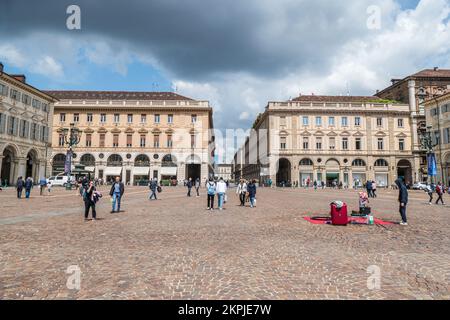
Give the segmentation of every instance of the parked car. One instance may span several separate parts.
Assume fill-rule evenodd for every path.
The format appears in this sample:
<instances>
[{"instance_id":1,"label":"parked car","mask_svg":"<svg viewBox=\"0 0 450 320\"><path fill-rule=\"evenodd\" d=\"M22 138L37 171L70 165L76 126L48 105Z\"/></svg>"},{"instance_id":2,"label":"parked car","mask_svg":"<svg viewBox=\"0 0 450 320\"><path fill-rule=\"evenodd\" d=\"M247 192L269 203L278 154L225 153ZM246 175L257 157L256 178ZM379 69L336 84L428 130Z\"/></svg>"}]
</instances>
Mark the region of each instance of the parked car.
<instances>
[{"instance_id":1,"label":"parked car","mask_svg":"<svg viewBox=\"0 0 450 320\"><path fill-rule=\"evenodd\" d=\"M59 174L61 175L53 176L52 176L47 179L47 183L50 182L51 182L52 186L61 186L66 187L66 186L69 181L73 183L76 181L74 176L70 176Z\"/></svg>"},{"instance_id":2,"label":"parked car","mask_svg":"<svg viewBox=\"0 0 450 320\"><path fill-rule=\"evenodd\" d=\"M412 189L415 190L424 190L427 186L427 184L420 182L416 182L418 183L413 184Z\"/></svg>"}]
</instances>

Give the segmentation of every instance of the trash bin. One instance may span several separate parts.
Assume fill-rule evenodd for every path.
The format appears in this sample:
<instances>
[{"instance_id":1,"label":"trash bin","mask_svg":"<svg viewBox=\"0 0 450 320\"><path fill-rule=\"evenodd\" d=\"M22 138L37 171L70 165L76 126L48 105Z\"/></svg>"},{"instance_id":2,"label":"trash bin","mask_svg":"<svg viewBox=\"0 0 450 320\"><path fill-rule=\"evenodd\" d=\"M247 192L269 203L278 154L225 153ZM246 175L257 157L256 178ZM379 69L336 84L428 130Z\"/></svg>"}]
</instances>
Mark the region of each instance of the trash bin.
<instances>
[{"instance_id":1,"label":"trash bin","mask_svg":"<svg viewBox=\"0 0 450 320\"><path fill-rule=\"evenodd\" d=\"M66 182L66 190L72 190L72 183L68 182L67 184Z\"/></svg>"}]
</instances>

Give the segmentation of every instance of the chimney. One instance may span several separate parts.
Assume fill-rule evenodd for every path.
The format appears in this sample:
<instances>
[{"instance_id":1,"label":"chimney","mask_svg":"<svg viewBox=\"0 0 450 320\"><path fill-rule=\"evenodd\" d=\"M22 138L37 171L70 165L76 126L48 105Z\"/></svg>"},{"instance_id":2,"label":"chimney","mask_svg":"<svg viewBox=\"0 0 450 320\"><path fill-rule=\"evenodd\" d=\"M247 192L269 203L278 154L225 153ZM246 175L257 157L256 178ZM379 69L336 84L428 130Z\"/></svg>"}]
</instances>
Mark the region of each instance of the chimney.
<instances>
[{"instance_id":1,"label":"chimney","mask_svg":"<svg viewBox=\"0 0 450 320\"><path fill-rule=\"evenodd\" d=\"M4 66L2 62L0 62L0 74L2 74L4 69Z\"/></svg>"},{"instance_id":2,"label":"chimney","mask_svg":"<svg viewBox=\"0 0 450 320\"><path fill-rule=\"evenodd\" d=\"M439 67L434 67L434 71L438 71Z\"/></svg>"},{"instance_id":3,"label":"chimney","mask_svg":"<svg viewBox=\"0 0 450 320\"><path fill-rule=\"evenodd\" d=\"M12 77L21 82L26 83L26 76L22 74L23 75L11 75Z\"/></svg>"}]
</instances>

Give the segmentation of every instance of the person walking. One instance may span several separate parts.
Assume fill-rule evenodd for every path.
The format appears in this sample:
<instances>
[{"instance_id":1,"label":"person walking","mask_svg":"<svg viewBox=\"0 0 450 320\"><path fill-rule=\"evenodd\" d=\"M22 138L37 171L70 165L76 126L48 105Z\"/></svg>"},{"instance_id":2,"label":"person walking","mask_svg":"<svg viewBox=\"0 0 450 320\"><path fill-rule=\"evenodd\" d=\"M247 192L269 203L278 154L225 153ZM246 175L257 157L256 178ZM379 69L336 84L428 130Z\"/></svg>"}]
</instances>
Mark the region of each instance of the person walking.
<instances>
[{"instance_id":1,"label":"person walking","mask_svg":"<svg viewBox=\"0 0 450 320\"><path fill-rule=\"evenodd\" d=\"M30 197L31 190L33 186L33 182L31 178L29 177L28 177L25 182L25 186L24 184L25 189L25 193L26 199L29 199Z\"/></svg>"},{"instance_id":2,"label":"person walking","mask_svg":"<svg viewBox=\"0 0 450 320\"><path fill-rule=\"evenodd\" d=\"M375 181L372 181L372 197L375 198L377 197L376 193L377 185Z\"/></svg>"},{"instance_id":3,"label":"person walking","mask_svg":"<svg viewBox=\"0 0 450 320\"><path fill-rule=\"evenodd\" d=\"M216 188L216 189L218 196L218 206L219 210L223 210L223 205L225 196L226 196L227 187L226 183L223 179L222 177L221 177L218 182Z\"/></svg>"},{"instance_id":4,"label":"person walking","mask_svg":"<svg viewBox=\"0 0 450 320\"><path fill-rule=\"evenodd\" d=\"M426 186L424 190L427 193L429 197L429 205L432 205L433 198L433 194L435 189L435 187L433 183L430 183L432 184Z\"/></svg>"},{"instance_id":5,"label":"person walking","mask_svg":"<svg viewBox=\"0 0 450 320\"><path fill-rule=\"evenodd\" d=\"M216 185L213 179L211 177L208 182L206 187L207 191L207 210L214 210L214 199L216 192Z\"/></svg>"},{"instance_id":6,"label":"person walking","mask_svg":"<svg viewBox=\"0 0 450 320\"><path fill-rule=\"evenodd\" d=\"M251 180L247 187L247 190L249 194L250 203L250 207L252 208L256 205L255 201L256 197L256 180L254 179L252 180Z\"/></svg>"},{"instance_id":7,"label":"person walking","mask_svg":"<svg viewBox=\"0 0 450 320\"><path fill-rule=\"evenodd\" d=\"M96 222L96 211L94 197L94 193L96 190L95 186L93 181L90 181L87 188L83 194L83 199L85 204L85 208L84 221L88 221L89 210L91 209L92 213L92 220Z\"/></svg>"},{"instance_id":8,"label":"person walking","mask_svg":"<svg viewBox=\"0 0 450 320\"><path fill-rule=\"evenodd\" d=\"M241 179L239 184L238 185L236 190L236 194L239 196L240 202L240 206L245 206L245 199L247 191L247 184L243 181L245 180Z\"/></svg>"},{"instance_id":9,"label":"person walking","mask_svg":"<svg viewBox=\"0 0 450 320\"><path fill-rule=\"evenodd\" d=\"M399 210L402 220L399 224L404 226L408 225L407 221L406 210L408 202L408 192L405 184L402 178L400 178L395 181L399 191L398 202L399 200Z\"/></svg>"},{"instance_id":10,"label":"person walking","mask_svg":"<svg viewBox=\"0 0 450 320\"><path fill-rule=\"evenodd\" d=\"M151 191L151 193L149 197L149 200L152 200L153 196L156 201L157 199L157 188L158 186L156 177L149 182L149 188Z\"/></svg>"},{"instance_id":11,"label":"person walking","mask_svg":"<svg viewBox=\"0 0 450 320\"><path fill-rule=\"evenodd\" d=\"M192 180L192 178L189 178L187 182L187 186L188 190L187 195L189 197L191 197L191 190L193 185Z\"/></svg>"},{"instance_id":12,"label":"person walking","mask_svg":"<svg viewBox=\"0 0 450 320\"><path fill-rule=\"evenodd\" d=\"M197 177L197 179L195 181L196 197L199 197L200 196L199 192L200 184L200 178Z\"/></svg>"},{"instance_id":13,"label":"person walking","mask_svg":"<svg viewBox=\"0 0 450 320\"><path fill-rule=\"evenodd\" d=\"M44 190L47 185L47 181L45 177L41 177L40 182L39 180L40 191L40 195L42 196L44 192Z\"/></svg>"},{"instance_id":14,"label":"person walking","mask_svg":"<svg viewBox=\"0 0 450 320\"><path fill-rule=\"evenodd\" d=\"M445 204L442 197L444 193L444 187L441 182L438 182L437 186L436 187L436 192L438 196L437 200L436 200L435 204L439 204L439 200L442 204L442 205L446 205Z\"/></svg>"},{"instance_id":15,"label":"person walking","mask_svg":"<svg viewBox=\"0 0 450 320\"><path fill-rule=\"evenodd\" d=\"M366 183L366 188L369 199L371 197L373 197L372 194L372 181L368 180Z\"/></svg>"},{"instance_id":16,"label":"person walking","mask_svg":"<svg viewBox=\"0 0 450 320\"><path fill-rule=\"evenodd\" d=\"M16 185L17 193L17 198L21 199L22 193L24 186L24 182L22 177L20 176L17 181Z\"/></svg>"},{"instance_id":17,"label":"person walking","mask_svg":"<svg viewBox=\"0 0 450 320\"><path fill-rule=\"evenodd\" d=\"M112 197L112 209L111 213L118 212L120 212L121 200L122 197L124 193L124 185L119 176L118 175L112 185L110 192L110 196ZM117 203L117 211L115 211L116 205Z\"/></svg>"}]
</instances>

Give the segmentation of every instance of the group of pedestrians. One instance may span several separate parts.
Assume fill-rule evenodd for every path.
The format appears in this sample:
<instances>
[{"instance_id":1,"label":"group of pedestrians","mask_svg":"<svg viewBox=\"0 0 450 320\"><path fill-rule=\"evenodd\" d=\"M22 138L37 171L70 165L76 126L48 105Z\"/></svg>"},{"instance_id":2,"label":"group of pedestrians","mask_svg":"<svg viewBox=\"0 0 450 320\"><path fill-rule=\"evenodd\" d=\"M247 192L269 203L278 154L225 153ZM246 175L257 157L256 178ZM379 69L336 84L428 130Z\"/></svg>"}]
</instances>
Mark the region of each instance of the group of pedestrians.
<instances>
[{"instance_id":1,"label":"group of pedestrians","mask_svg":"<svg viewBox=\"0 0 450 320\"><path fill-rule=\"evenodd\" d=\"M22 197L23 190L25 190L25 198L28 199L30 198L31 191L33 187L33 181L31 177L28 177L25 181L21 175L16 182L17 198L21 199Z\"/></svg>"},{"instance_id":2,"label":"group of pedestrians","mask_svg":"<svg viewBox=\"0 0 450 320\"><path fill-rule=\"evenodd\" d=\"M426 186L424 190L429 196L429 204L432 205L434 192L435 193L437 194L437 199L435 202L436 206L439 202L443 205L445 205L443 198L443 196L446 190L445 185L444 185L440 182L438 182L437 186L433 183L432 183Z\"/></svg>"},{"instance_id":3,"label":"group of pedestrians","mask_svg":"<svg viewBox=\"0 0 450 320\"><path fill-rule=\"evenodd\" d=\"M221 177L217 182L212 178L208 178L210 179L206 182L207 202L207 210L214 210L215 195L217 194L217 202L219 210L223 210L224 203L227 201L227 183ZM197 196L199 196L198 189L197 190Z\"/></svg>"},{"instance_id":4,"label":"group of pedestrians","mask_svg":"<svg viewBox=\"0 0 450 320\"><path fill-rule=\"evenodd\" d=\"M247 201L250 203L250 207L252 208L256 206L256 180L252 180L248 181L241 179L236 189L236 193L239 197L240 201L240 206L245 206Z\"/></svg>"},{"instance_id":5,"label":"group of pedestrians","mask_svg":"<svg viewBox=\"0 0 450 320\"><path fill-rule=\"evenodd\" d=\"M368 180L366 183L366 188L368 196L368 197L372 198L376 198L377 196L376 194L377 186L376 182L372 180Z\"/></svg>"}]
</instances>

